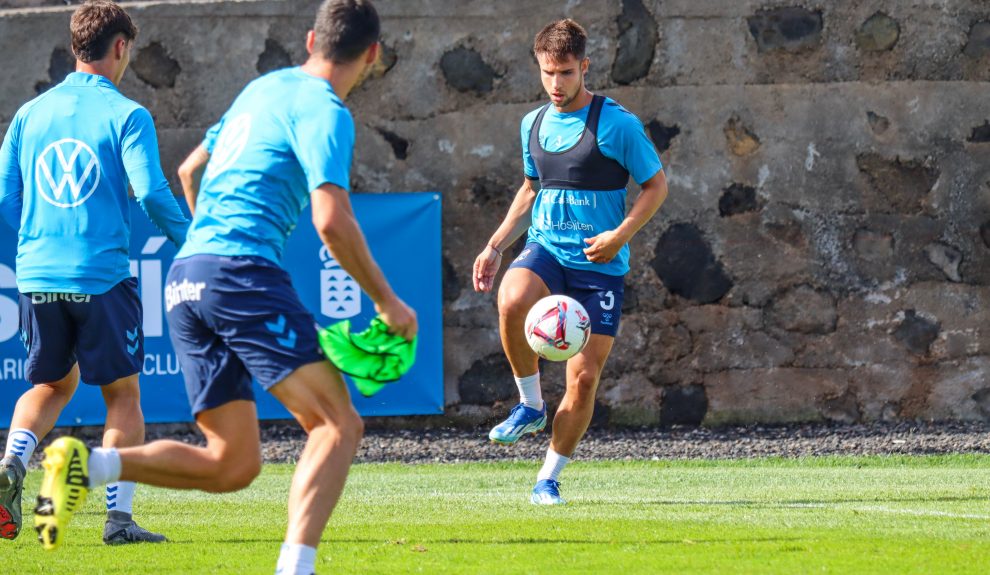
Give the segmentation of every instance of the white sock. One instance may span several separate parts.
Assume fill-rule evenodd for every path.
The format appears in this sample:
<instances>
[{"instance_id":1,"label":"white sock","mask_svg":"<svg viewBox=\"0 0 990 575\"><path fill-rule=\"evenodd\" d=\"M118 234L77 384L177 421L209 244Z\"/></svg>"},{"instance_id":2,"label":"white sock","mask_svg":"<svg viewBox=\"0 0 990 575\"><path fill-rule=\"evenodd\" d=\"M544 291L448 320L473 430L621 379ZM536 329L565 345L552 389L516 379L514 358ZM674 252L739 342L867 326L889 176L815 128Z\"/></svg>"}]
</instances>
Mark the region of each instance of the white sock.
<instances>
[{"instance_id":1,"label":"white sock","mask_svg":"<svg viewBox=\"0 0 990 575\"><path fill-rule=\"evenodd\" d=\"M538 372L532 375L524 377L516 377L514 378L520 394L520 402L530 408L540 410L543 406L543 402L540 383L540 373Z\"/></svg>"},{"instance_id":2,"label":"white sock","mask_svg":"<svg viewBox=\"0 0 990 575\"><path fill-rule=\"evenodd\" d=\"M132 514L133 502L136 486L135 482L125 482L117 481L106 484L106 505L108 511L117 511L129 514Z\"/></svg>"},{"instance_id":3,"label":"white sock","mask_svg":"<svg viewBox=\"0 0 990 575\"><path fill-rule=\"evenodd\" d=\"M316 548L300 544L295 544L283 543L282 546L276 569L276 575L313 575L315 568Z\"/></svg>"},{"instance_id":4,"label":"white sock","mask_svg":"<svg viewBox=\"0 0 990 575\"><path fill-rule=\"evenodd\" d=\"M88 463L90 488L117 481L121 473L121 461L117 449L113 448L95 448L90 452Z\"/></svg>"},{"instance_id":5,"label":"white sock","mask_svg":"<svg viewBox=\"0 0 990 575\"><path fill-rule=\"evenodd\" d=\"M564 468L571 460L571 459L556 452L551 448L548 448L545 463L538 474L537 479L539 481L547 479L558 480L559 475Z\"/></svg>"},{"instance_id":6,"label":"white sock","mask_svg":"<svg viewBox=\"0 0 990 575\"><path fill-rule=\"evenodd\" d=\"M20 428L11 430L7 438L5 453L4 457L10 456L14 456L19 458L26 468L38 444L38 440L35 434L28 429Z\"/></svg>"}]
</instances>

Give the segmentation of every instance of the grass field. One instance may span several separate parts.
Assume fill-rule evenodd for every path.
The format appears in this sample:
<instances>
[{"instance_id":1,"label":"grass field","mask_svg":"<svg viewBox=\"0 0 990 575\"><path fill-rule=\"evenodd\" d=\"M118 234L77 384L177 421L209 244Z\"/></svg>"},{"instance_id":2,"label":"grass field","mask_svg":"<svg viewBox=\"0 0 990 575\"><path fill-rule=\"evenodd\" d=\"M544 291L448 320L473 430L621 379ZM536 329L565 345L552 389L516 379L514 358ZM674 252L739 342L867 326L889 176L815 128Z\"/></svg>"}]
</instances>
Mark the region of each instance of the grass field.
<instances>
[{"instance_id":1,"label":"grass field","mask_svg":"<svg viewBox=\"0 0 990 575\"><path fill-rule=\"evenodd\" d=\"M990 573L990 456L823 458L783 460L576 463L566 471L563 493L572 502L564 508L536 508L527 502L536 464L389 465L356 465L343 500L324 539L317 565L318 573L620 573ZM44 552L29 530L13 543L0 541L7 573L272 573L284 529L284 506L292 467L273 464L244 492L222 496L141 488L138 493L139 519L148 527L167 533L173 543L109 549L99 542L103 516L102 493L96 493L73 522L66 545L56 552ZM27 494L36 494L40 472L30 474Z\"/></svg>"}]
</instances>

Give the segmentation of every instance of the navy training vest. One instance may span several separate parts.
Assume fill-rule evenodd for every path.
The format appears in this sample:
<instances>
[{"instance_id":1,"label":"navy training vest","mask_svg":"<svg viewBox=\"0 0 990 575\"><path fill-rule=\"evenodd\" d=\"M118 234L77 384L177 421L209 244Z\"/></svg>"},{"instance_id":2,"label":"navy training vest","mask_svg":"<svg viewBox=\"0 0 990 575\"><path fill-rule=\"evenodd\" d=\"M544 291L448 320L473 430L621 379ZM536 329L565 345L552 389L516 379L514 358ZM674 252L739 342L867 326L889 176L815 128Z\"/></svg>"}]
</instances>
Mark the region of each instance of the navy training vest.
<instances>
[{"instance_id":1,"label":"navy training vest","mask_svg":"<svg viewBox=\"0 0 990 575\"><path fill-rule=\"evenodd\" d=\"M585 191L612 191L626 188L630 173L618 162L603 155L599 149L597 137L600 117L605 98L599 95L595 95L590 106L584 130L577 144L561 152L549 152L543 149L539 140L539 130L545 114L552 104L548 104L541 109L531 129L529 144L529 151L537 169L542 189L580 190Z\"/></svg>"}]
</instances>

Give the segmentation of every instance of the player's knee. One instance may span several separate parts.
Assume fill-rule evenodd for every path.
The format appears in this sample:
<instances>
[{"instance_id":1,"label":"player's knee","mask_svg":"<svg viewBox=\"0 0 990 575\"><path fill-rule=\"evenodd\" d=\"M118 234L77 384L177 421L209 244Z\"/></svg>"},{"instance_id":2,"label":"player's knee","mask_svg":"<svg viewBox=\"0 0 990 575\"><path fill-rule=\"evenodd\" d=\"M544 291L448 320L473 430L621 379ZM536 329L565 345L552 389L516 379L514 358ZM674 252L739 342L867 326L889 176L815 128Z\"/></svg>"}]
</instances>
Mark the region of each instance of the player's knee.
<instances>
[{"instance_id":1,"label":"player's knee","mask_svg":"<svg viewBox=\"0 0 990 575\"><path fill-rule=\"evenodd\" d=\"M531 302L521 294L510 289L507 289L499 294L498 304L499 314L504 318L524 318L529 310Z\"/></svg>"},{"instance_id":2,"label":"player's knee","mask_svg":"<svg viewBox=\"0 0 990 575\"><path fill-rule=\"evenodd\" d=\"M573 392L575 400L580 403L594 402L595 392L596 394L599 379L598 374L590 370L580 370L573 378L569 387Z\"/></svg>"},{"instance_id":3,"label":"player's knee","mask_svg":"<svg viewBox=\"0 0 990 575\"><path fill-rule=\"evenodd\" d=\"M356 447L360 442L364 433L364 422L353 406L346 409L342 410L333 417L327 419L326 421L331 427L342 443L345 443Z\"/></svg>"},{"instance_id":4,"label":"player's knee","mask_svg":"<svg viewBox=\"0 0 990 575\"><path fill-rule=\"evenodd\" d=\"M136 377L129 377L114 382L102 388L102 392L105 402L108 407L135 408L140 408L140 388Z\"/></svg>"},{"instance_id":5,"label":"player's knee","mask_svg":"<svg viewBox=\"0 0 990 575\"><path fill-rule=\"evenodd\" d=\"M356 445L360 442L363 437L365 429L365 425L362 419L356 410L351 409L349 413L341 424L341 429L346 432L348 440L352 442Z\"/></svg>"},{"instance_id":6,"label":"player's knee","mask_svg":"<svg viewBox=\"0 0 990 575\"><path fill-rule=\"evenodd\" d=\"M213 480L213 491L220 493L236 491L248 487L261 472L261 461L260 454L252 456L247 456L235 458L231 457L221 460L215 469Z\"/></svg>"}]
</instances>

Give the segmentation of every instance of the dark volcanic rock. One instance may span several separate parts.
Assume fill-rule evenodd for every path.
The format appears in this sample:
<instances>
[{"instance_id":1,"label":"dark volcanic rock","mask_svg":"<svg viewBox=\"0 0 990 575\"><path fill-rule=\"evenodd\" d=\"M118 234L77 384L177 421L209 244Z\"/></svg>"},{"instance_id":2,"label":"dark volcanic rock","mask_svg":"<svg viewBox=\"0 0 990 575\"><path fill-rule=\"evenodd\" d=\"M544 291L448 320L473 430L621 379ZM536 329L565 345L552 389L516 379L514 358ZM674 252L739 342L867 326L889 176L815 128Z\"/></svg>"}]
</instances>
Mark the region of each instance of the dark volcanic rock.
<instances>
[{"instance_id":1,"label":"dark volcanic rock","mask_svg":"<svg viewBox=\"0 0 990 575\"><path fill-rule=\"evenodd\" d=\"M971 134L967 140L968 142L975 143L985 143L990 142L990 121L985 121L983 125L977 126L972 129Z\"/></svg>"},{"instance_id":2,"label":"dark volcanic rock","mask_svg":"<svg viewBox=\"0 0 990 575\"><path fill-rule=\"evenodd\" d=\"M481 405L489 405L497 401L503 401L512 397L517 393L511 369L505 356L500 352L485 357L475 362L459 380L459 390L462 403Z\"/></svg>"},{"instance_id":3,"label":"dark volcanic rock","mask_svg":"<svg viewBox=\"0 0 990 575\"><path fill-rule=\"evenodd\" d=\"M648 75L653 59L658 38L657 25L650 12L646 9L641 0L622 0L622 12L617 20L619 32L618 45L611 73L612 79L619 84L629 84Z\"/></svg>"},{"instance_id":4,"label":"dark volcanic rock","mask_svg":"<svg viewBox=\"0 0 990 575\"><path fill-rule=\"evenodd\" d=\"M399 160L404 160L408 157L409 141L395 133L383 128L377 128L376 130L386 141L391 147L395 158Z\"/></svg>"},{"instance_id":5,"label":"dark volcanic rock","mask_svg":"<svg viewBox=\"0 0 990 575\"><path fill-rule=\"evenodd\" d=\"M719 200L718 208L720 216L725 217L755 211L758 209L758 205L755 188L739 183L732 183L723 193Z\"/></svg>"},{"instance_id":6,"label":"dark volcanic rock","mask_svg":"<svg viewBox=\"0 0 990 575\"><path fill-rule=\"evenodd\" d=\"M459 47L447 52L441 57L440 68L448 84L457 91L464 92L474 92L482 94L491 92L497 75L495 71L482 57L477 51L464 47Z\"/></svg>"},{"instance_id":7,"label":"dark volcanic rock","mask_svg":"<svg viewBox=\"0 0 990 575\"><path fill-rule=\"evenodd\" d=\"M981 21L974 24L971 28L966 47L962 51L968 56L974 58L981 58L990 55L990 21Z\"/></svg>"},{"instance_id":8,"label":"dark volcanic rock","mask_svg":"<svg viewBox=\"0 0 990 575\"><path fill-rule=\"evenodd\" d=\"M732 288L733 283L726 273L721 263L717 261L709 245L703 238L699 229L693 224L680 223L672 226L660 237L655 249L655 257L652 264L658 276L670 292L685 298L701 303L713 303L722 298Z\"/></svg>"},{"instance_id":9,"label":"dark volcanic rock","mask_svg":"<svg viewBox=\"0 0 990 575\"><path fill-rule=\"evenodd\" d=\"M262 75L272 71L292 66L291 57L287 50L275 41L269 38L265 42L265 50L260 54L256 63L256 70Z\"/></svg>"},{"instance_id":10,"label":"dark volcanic rock","mask_svg":"<svg viewBox=\"0 0 990 575\"><path fill-rule=\"evenodd\" d=\"M35 85L35 93L40 94L63 81L67 75L75 71L76 59L70 51L63 48L55 48L50 57L48 70L49 78L48 82L40 82Z\"/></svg>"},{"instance_id":11,"label":"dark volcanic rock","mask_svg":"<svg viewBox=\"0 0 990 575\"><path fill-rule=\"evenodd\" d=\"M904 310L904 319L894 331L894 337L912 352L917 355L923 355L927 354L930 346L937 338L940 332L940 324L919 316L914 309Z\"/></svg>"},{"instance_id":12,"label":"dark volcanic rock","mask_svg":"<svg viewBox=\"0 0 990 575\"><path fill-rule=\"evenodd\" d=\"M678 125L667 126L655 118L647 124L647 130L650 137L654 143L659 153L663 153L669 150L675 137L679 135L681 131Z\"/></svg>"},{"instance_id":13,"label":"dark volcanic rock","mask_svg":"<svg viewBox=\"0 0 990 575\"><path fill-rule=\"evenodd\" d=\"M708 402L703 386L699 385L668 387L664 391L661 409L660 421L662 425L699 425L703 420L708 408Z\"/></svg>"},{"instance_id":14,"label":"dark volcanic rock","mask_svg":"<svg viewBox=\"0 0 990 575\"><path fill-rule=\"evenodd\" d=\"M789 52L797 52L818 45L821 38L823 23L821 11L813 11L800 7L783 7L767 10L761 10L747 19L749 30L756 42L760 53L779 49Z\"/></svg>"},{"instance_id":15,"label":"dark volcanic rock","mask_svg":"<svg viewBox=\"0 0 990 575\"><path fill-rule=\"evenodd\" d=\"M181 71L179 63L169 55L168 51L158 42L153 42L139 51L131 66L138 77L147 84L155 88L174 87L177 78Z\"/></svg>"},{"instance_id":16,"label":"dark volcanic rock","mask_svg":"<svg viewBox=\"0 0 990 575\"><path fill-rule=\"evenodd\" d=\"M455 268L450 261L448 257L443 256L442 261L442 283L443 301L448 302L456 300L460 295L463 288Z\"/></svg>"}]
</instances>

